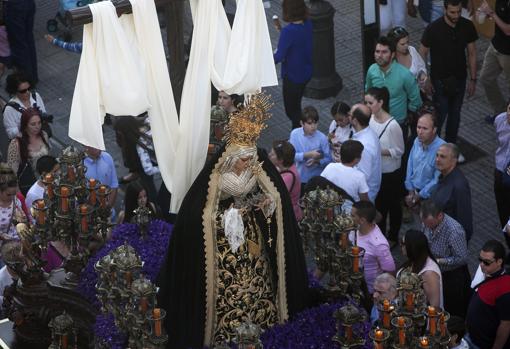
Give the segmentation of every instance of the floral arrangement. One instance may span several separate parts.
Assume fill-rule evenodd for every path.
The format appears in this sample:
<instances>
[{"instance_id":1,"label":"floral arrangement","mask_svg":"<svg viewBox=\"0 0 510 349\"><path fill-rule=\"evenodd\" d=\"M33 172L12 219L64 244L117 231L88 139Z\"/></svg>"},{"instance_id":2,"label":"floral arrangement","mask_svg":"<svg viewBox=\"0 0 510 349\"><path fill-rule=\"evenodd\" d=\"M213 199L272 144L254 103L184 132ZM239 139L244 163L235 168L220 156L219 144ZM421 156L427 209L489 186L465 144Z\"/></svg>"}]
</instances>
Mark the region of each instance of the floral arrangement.
<instances>
[{"instance_id":1,"label":"floral arrangement","mask_svg":"<svg viewBox=\"0 0 510 349\"><path fill-rule=\"evenodd\" d=\"M111 239L107 242L103 248L90 258L86 267L81 274L80 281L77 287L77 292L86 299L99 311L100 307L99 301L96 297L96 291L95 286L97 282L97 277L94 267L96 262L121 245L126 241L133 247L144 263L142 270L144 274L151 282L155 282L159 272L160 267L166 254L168 243L172 230L172 225L160 220L153 220L149 227L148 233L146 238L142 239L140 234L138 225L132 224L125 224L119 225L113 230ZM125 348L127 338L123 333L119 332L114 324L114 320L112 314L101 314L96 317L96 323L94 329L97 341L101 345L108 348L119 349Z\"/></svg>"},{"instance_id":2,"label":"floral arrangement","mask_svg":"<svg viewBox=\"0 0 510 349\"><path fill-rule=\"evenodd\" d=\"M125 224L117 226L112 233L112 239L94 256L90 259L88 264L82 273L77 291L99 310L100 304L96 297L95 286L97 278L93 265L101 258L127 241L137 252L144 263L143 272L152 282L156 281L160 266L163 262L173 225L154 219L149 227L149 231L145 240L140 237L137 224ZM275 326L264 332L261 338L265 348L276 349L284 349L288 348L299 349L327 349L338 346L331 340L336 332L336 322L333 316L335 311L348 303L348 301L338 303L326 304L305 310L295 316L293 320L285 324ZM116 328L112 314L101 314L96 317L96 323L94 329L98 348L124 349L128 338ZM366 322L354 328L354 332L362 334L363 338L368 338L368 333L370 329L370 323ZM320 282L309 272L309 288L320 288ZM372 342L368 341L364 348L372 348Z\"/></svg>"}]
</instances>

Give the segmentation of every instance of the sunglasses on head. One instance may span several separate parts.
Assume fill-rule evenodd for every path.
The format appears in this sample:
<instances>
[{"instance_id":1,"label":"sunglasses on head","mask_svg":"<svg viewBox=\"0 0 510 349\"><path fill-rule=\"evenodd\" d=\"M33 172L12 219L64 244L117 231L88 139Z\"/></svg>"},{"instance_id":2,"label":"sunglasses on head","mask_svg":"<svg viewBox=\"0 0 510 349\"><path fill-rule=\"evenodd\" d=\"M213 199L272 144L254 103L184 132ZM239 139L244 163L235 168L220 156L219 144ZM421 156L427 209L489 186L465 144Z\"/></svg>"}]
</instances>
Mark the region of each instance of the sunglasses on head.
<instances>
[{"instance_id":1,"label":"sunglasses on head","mask_svg":"<svg viewBox=\"0 0 510 349\"><path fill-rule=\"evenodd\" d=\"M25 89L16 91L19 92L17 93L23 94L29 91L30 89L31 88L27 88Z\"/></svg>"},{"instance_id":2,"label":"sunglasses on head","mask_svg":"<svg viewBox=\"0 0 510 349\"><path fill-rule=\"evenodd\" d=\"M407 37L409 34L405 28L401 27L396 27L391 30L390 35L394 37L401 37L399 38Z\"/></svg>"},{"instance_id":3,"label":"sunglasses on head","mask_svg":"<svg viewBox=\"0 0 510 349\"><path fill-rule=\"evenodd\" d=\"M482 263L486 266L490 266L491 264L495 262L495 260L486 260L480 257L478 259L480 263Z\"/></svg>"}]
</instances>

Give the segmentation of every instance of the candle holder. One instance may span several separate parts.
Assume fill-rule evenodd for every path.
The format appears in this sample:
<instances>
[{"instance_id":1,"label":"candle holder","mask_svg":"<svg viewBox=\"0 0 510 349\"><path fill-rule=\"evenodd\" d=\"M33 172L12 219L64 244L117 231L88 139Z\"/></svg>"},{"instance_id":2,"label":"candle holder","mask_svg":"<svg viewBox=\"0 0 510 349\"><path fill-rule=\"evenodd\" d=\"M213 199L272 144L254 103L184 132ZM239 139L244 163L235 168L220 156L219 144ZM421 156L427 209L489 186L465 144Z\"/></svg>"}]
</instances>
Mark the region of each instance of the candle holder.
<instances>
[{"instance_id":1,"label":"candle holder","mask_svg":"<svg viewBox=\"0 0 510 349\"><path fill-rule=\"evenodd\" d=\"M86 183L86 188L88 192L87 201L91 206L95 207L97 204L97 200L96 189L97 191L99 185L97 180L93 178L90 178Z\"/></svg>"},{"instance_id":2,"label":"candle holder","mask_svg":"<svg viewBox=\"0 0 510 349\"><path fill-rule=\"evenodd\" d=\"M160 308L156 308L150 312L146 315L149 323L150 329L150 334L148 337L148 342L153 346L151 347L164 349L168 340L168 336L163 326L163 322L166 316L166 311Z\"/></svg>"},{"instance_id":3,"label":"candle holder","mask_svg":"<svg viewBox=\"0 0 510 349\"><path fill-rule=\"evenodd\" d=\"M382 325L383 328L387 330L391 330L391 319L396 306L392 305L388 299L385 299L381 302L380 302L376 305L378 310L379 316L379 320Z\"/></svg>"},{"instance_id":4,"label":"candle holder","mask_svg":"<svg viewBox=\"0 0 510 349\"><path fill-rule=\"evenodd\" d=\"M405 348L409 347L411 343L412 333L412 326L413 322L412 322L411 318L404 316L400 316L392 318L391 323L393 330L393 335L394 341L393 348L399 349L401 348Z\"/></svg>"},{"instance_id":5,"label":"candle holder","mask_svg":"<svg viewBox=\"0 0 510 349\"><path fill-rule=\"evenodd\" d=\"M55 188L55 196L56 194L58 204L57 209L57 216L62 217L67 219L71 219L70 215L71 216L74 209L75 201L73 196L74 194L74 188L68 185L62 184Z\"/></svg>"},{"instance_id":6,"label":"candle holder","mask_svg":"<svg viewBox=\"0 0 510 349\"><path fill-rule=\"evenodd\" d=\"M78 349L77 331L74 325L74 322L71 316L70 316L64 311L63 313L50 320L48 326L51 332L51 344L48 349L72 349L70 348Z\"/></svg>"},{"instance_id":7,"label":"candle holder","mask_svg":"<svg viewBox=\"0 0 510 349\"><path fill-rule=\"evenodd\" d=\"M41 250L45 251L47 247L47 243L49 242L49 234L51 218L49 213L50 211L46 199L39 199L32 202L31 213L32 217L35 219L35 223L34 228L37 239L40 243L41 247Z\"/></svg>"},{"instance_id":8,"label":"candle holder","mask_svg":"<svg viewBox=\"0 0 510 349\"><path fill-rule=\"evenodd\" d=\"M234 339L234 343L236 344L238 349L263 349L262 343L260 340L261 330L259 326L254 324L250 322L243 322L240 326L236 328L236 335Z\"/></svg>"},{"instance_id":9,"label":"candle holder","mask_svg":"<svg viewBox=\"0 0 510 349\"><path fill-rule=\"evenodd\" d=\"M55 187L54 177L51 173L47 173L42 179L42 181L45 186L45 190L44 197L48 199L50 203L52 203L55 197L54 192L54 185Z\"/></svg>"},{"instance_id":10,"label":"candle holder","mask_svg":"<svg viewBox=\"0 0 510 349\"><path fill-rule=\"evenodd\" d=\"M447 322L450 318L450 314L440 308L429 306L424 314L427 320L428 333L427 334L432 346L437 347L443 347L448 344L450 339L450 335L447 329Z\"/></svg>"},{"instance_id":11,"label":"candle holder","mask_svg":"<svg viewBox=\"0 0 510 349\"><path fill-rule=\"evenodd\" d=\"M357 307L351 304L348 304L335 311L333 316L336 318L336 325L337 333L332 339L333 341L338 343L343 348L350 348L363 345L366 343L361 332L356 330L356 326L360 326L366 319L366 315L360 311Z\"/></svg>"},{"instance_id":12,"label":"candle holder","mask_svg":"<svg viewBox=\"0 0 510 349\"><path fill-rule=\"evenodd\" d=\"M135 216L133 217L134 223L138 225L141 237L144 239L147 237L147 234L149 226L152 216L150 209L146 206L141 206L139 207L138 207L134 210Z\"/></svg>"},{"instance_id":13,"label":"candle holder","mask_svg":"<svg viewBox=\"0 0 510 349\"><path fill-rule=\"evenodd\" d=\"M374 349L382 349L386 347L386 343L390 338L391 332L388 330L383 328L376 327L376 328L371 330L369 333L369 338L373 341L374 345Z\"/></svg>"},{"instance_id":14,"label":"candle holder","mask_svg":"<svg viewBox=\"0 0 510 349\"><path fill-rule=\"evenodd\" d=\"M426 336L422 336L417 339L417 347L421 349L429 349L431 348L431 344L429 339L430 338Z\"/></svg>"}]
</instances>

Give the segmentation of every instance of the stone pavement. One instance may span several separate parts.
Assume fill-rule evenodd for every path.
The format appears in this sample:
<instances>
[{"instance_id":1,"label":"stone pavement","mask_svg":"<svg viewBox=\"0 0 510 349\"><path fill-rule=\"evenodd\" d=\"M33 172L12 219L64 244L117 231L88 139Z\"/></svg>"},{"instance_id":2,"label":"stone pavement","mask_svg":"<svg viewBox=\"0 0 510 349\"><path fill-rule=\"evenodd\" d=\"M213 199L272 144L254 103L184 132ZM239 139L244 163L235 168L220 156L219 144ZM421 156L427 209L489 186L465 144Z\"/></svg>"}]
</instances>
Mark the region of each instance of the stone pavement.
<instances>
[{"instance_id":1,"label":"stone pavement","mask_svg":"<svg viewBox=\"0 0 510 349\"><path fill-rule=\"evenodd\" d=\"M484 241L490 238L501 239L496 214L496 209L492 186L494 164L493 155L495 148L495 134L492 126L486 125L483 121L483 117L490 112L482 89L479 85L475 96L465 101L463 109L460 136L481 151L481 156L477 159L461 166L471 185L473 202L474 226L474 235L470 245L470 270L476 268L478 252ZM43 37L46 32L46 21L54 17L58 10L58 1L37 0L35 31L40 80L38 90L45 102L48 111L56 116L53 128L58 144L56 148L73 142L67 136L68 119L80 57L76 54L67 52L48 44ZM344 87L336 98L351 104L360 101L362 97L363 87L359 0L329 0L336 9L335 32L336 68L343 79ZM273 97L275 104L269 126L261 136L259 145L268 149L274 139L287 139L290 131L290 123L284 114L281 90L278 86L266 89ZM332 98L318 101L305 98L302 106L313 105L320 111L319 129L326 133L331 119L329 109L336 99ZM115 137L111 126L103 126L107 151L111 153L115 160L119 175L126 173L121 161L120 150L115 142ZM275 14L281 16L280 1L271 0L271 8L267 10L268 23L273 47L277 46L278 34L272 25L271 17ZM423 30L423 23L418 19L408 18L408 27L411 37L411 42L417 46ZM477 42L479 69L488 43L487 39L481 39ZM74 28L73 39L78 41L81 37L82 28ZM0 81L1 86L0 97L7 99L4 89L5 81ZM190 33L189 9L187 15L185 32ZM0 142L5 143L5 138L0 135ZM229 0L226 5L231 6L233 1Z\"/></svg>"}]
</instances>

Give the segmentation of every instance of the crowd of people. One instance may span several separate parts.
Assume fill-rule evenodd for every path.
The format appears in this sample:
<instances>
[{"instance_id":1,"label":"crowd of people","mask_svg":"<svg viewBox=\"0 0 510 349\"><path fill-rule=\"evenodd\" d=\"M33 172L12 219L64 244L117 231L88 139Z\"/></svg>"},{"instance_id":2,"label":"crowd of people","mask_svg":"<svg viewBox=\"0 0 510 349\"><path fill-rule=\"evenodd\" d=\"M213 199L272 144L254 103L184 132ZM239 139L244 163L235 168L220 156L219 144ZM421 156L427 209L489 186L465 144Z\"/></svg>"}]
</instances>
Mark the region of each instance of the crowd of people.
<instances>
[{"instance_id":1,"label":"crowd of people","mask_svg":"<svg viewBox=\"0 0 510 349\"><path fill-rule=\"evenodd\" d=\"M386 299L396 301L396 278L405 268L420 275L428 304L445 309L453 315L450 323L453 343L460 347L468 343L471 348L510 348L510 277L505 270L505 246L497 240L488 240L479 251L479 270L473 281L468 269L468 244L474 233L470 183L458 165L466 161L457 144L464 96L473 96L478 82L476 51L477 32L461 0L430 0L408 1L407 8L404 1L379 1L382 35L377 41L374 51L374 62L366 73L363 99L351 106L345 101L336 101L331 107L331 122L326 134L318 129L319 111L312 105L301 107L303 92L312 75L312 24L304 1L283 0L283 20L289 24L279 28L280 36L274 59L275 64L281 64L284 110L293 127L287 140L275 140L267 157L280 174L289 193L296 222L304 216L298 201L315 177L319 176L345 192L353 204L348 208L357 226L357 242L365 251L364 272L368 290L376 303ZM5 66L13 65L18 69L7 77L5 89L11 97L3 111L3 126L9 139L8 151L0 167L0 248L16 241L15 223L33 221L30 211L31 204L45 194L41 176L59 171L58 162L51 150L51 115L47 114L42 97L32 89L38 78L30 26L25 25L22 32L15 28L22 12L33 23L33 0L6 1L4 18L11 49L7 60L5 51L0 50L0 75ZM112 189L108 202L112 210L112 222L131 223L135 207L148 206L153 216L172 219L168 214L169 194L164 185L156 189L154 177L159 171L147 115L114 117L116 137L128 175L118 178L113 158L108 152L84 146L87 178L95 178ZM494 179L494 193L503 240L510 246L510 101L506 102L496 81L501 72L510 79L510 2L497 0L494 7L485 2L475 11L495 21L495 34L485 55L479 78L493 110L487 119L494 125L497 137ZM210 159L223 147L224 128L231 114L238 111L243 97L219 91L216 105L211 114ZM426 25L418 49L409 45L409 34L405 27L405 10L415 17L417 8ZM62 241L52 241L48 249L46 272L59 267L70 251ZM0 272L0 288L15 277L6 257L1 260L7 264ZM115 211L119 186L126 185L124 202L119 213ZM402 265L396 266L397 245L406 259ZM375 324L378 320L377 307L373 307L370 318ZM5 39L4 23L0 21L0 40ZM404 220L414 228L402 230Z\"/></svg>"}]
</instances>

